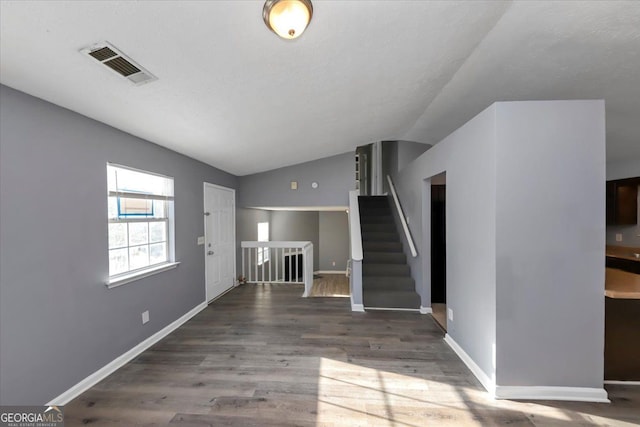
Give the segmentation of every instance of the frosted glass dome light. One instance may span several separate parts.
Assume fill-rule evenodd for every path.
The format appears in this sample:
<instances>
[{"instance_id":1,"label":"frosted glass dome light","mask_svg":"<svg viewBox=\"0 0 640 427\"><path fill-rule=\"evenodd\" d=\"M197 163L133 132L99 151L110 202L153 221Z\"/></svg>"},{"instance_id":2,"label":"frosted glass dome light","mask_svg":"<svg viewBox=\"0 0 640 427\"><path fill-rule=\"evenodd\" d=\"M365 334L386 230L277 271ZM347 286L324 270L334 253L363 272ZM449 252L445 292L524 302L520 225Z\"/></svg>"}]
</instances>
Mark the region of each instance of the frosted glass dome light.
<instances>
[{"instance_id":1,"label":"frosted glass dome light","mask_svg":"<svg viewBox=\"0 0 640 427\"><path fill-rule=\"evenodd\" d=\"M263 18L268 28L284 39L293 39L299 37L306 29L311 19L313 12L313 7L310 0L266 0L263 10Z\"/></svg>"}]
</instances>

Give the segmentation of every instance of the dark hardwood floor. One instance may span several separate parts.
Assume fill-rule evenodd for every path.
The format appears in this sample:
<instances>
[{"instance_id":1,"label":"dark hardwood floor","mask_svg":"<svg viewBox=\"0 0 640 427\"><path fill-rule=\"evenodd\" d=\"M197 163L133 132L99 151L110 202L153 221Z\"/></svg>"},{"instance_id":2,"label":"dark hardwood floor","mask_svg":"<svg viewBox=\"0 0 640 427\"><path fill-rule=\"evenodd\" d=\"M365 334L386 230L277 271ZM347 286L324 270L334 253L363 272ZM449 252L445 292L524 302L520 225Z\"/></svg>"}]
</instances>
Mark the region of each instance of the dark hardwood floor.
<instances>
[{"instance_id":1,"label":"dark hardwood floor","mask_svg":"<svg viewBox=\"0 0 640 427\"><path fill-rule=\"evenodd\" d=\"M347 298L301 298L302 288L294 285L244 285L223 296L183 326L65 407L66 426L85 425L277 426L486 426L507 424L512 426L633 425L640 423L640 387L608 386L612 404L561 402L530 402L498 401L490 399L476 379L442 339L442 333L430 316L411 313L385 312L351 313Z\"/></svg>"}]
</instances>

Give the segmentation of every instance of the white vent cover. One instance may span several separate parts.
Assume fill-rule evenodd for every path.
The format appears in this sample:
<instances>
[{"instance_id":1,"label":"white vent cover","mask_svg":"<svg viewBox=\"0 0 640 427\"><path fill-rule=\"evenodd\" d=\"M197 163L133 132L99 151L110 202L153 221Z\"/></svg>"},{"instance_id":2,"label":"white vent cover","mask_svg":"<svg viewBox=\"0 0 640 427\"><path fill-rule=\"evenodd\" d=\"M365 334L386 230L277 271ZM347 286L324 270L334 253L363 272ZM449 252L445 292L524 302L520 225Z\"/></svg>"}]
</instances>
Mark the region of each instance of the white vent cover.
<instances>
[{"instance_id":1,"label":"white vent cover","mask_svg":"<svg viewBox=\"0 0 640 427\"><path fill-rule=\"evenodd\" d=\"M120 76L125 78L137 85L148 83L158 78L132 60L112 45L105 41L80 50L80 52L91 57L111 70Z\"/></svg>"}]
</instances>

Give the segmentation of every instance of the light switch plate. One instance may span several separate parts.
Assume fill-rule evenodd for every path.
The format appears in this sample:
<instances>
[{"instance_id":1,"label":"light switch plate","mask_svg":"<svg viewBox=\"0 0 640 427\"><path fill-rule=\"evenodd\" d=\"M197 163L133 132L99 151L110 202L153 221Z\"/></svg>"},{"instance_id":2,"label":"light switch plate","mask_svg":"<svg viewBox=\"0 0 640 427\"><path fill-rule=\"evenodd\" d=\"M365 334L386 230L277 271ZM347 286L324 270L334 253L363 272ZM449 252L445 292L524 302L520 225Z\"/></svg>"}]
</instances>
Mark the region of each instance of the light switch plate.
<instances>
[{"instance_id":1,"label":"light switch plate","mask_svg":"<svg viewBox=\"0 0 640 427\"><path fill-rule=\"evenodd\" d=\"M145 324L149 322L149 311L147 310L142 313L142 323Z\"/></svg>"},{"instance_id":2,"label":"light switch plate","mask_svg":"<svg viewBox=\"0 0 640 427\"><path fill-rule=\"evenodd\" d=\"M450 308L447 309L448 316L448 320L453 321L453 310Z\"/></svg>"},{"instance_id":3,"label":"light switch plate","mask_svg":"<svg viewBox=\"0 0 640 427\"><path fill-rule=\"evenodd\" d=\"M621 242L623 241L623 237L621 233L616 233L616 242Z\"/></svg>"},{"instance_id":4,"label":"light switch plate","mask_svg":"<svg viewBox=\"0 0 640 427\"><path fill-rule=\"evenodd\" d=\"M291 181L290 186L291 186L291 190L297 190L298 186L298 185L297 181Z\"/></svg>"},{"instance_id":5,"label":"light switch plate","mask_svg":"<svg viewBox=\"0 0 640 427\"><path fill-rule=\"evenodd\" d=\"M205 241L205 237L203 236L199 236L197 239L197 244L200 245L204 245Z\"/></svg>"}]
</instances>

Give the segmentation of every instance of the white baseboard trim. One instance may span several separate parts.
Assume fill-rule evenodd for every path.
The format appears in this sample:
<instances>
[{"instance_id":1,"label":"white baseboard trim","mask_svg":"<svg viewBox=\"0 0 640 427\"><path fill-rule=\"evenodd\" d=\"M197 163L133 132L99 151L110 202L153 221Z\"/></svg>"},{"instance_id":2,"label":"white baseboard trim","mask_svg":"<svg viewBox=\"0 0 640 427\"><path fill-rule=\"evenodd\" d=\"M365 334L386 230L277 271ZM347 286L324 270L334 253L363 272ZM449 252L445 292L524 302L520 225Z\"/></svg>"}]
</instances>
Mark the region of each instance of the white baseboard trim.
<instances>
[{"instance_id":1,"label":"white baseboard trim","mask_svg":"<svg viewBox=\"0 0 640 427\"><path fill-rule=\"evenodd\" d=\"M352 311L357 312L365 312L364 307L362 304L353 304L352 302L351 307Z\"/></svg>"},{"instance_id":2,"label":"white baseboard trim","mask_svg":"<svg viewBox=\"0 0 640 427\"><path fill-rule=\"evenodd\" d=\"M314 271L314 274L339 274L344 275L346 274L346 270L321 270L319 271Z\"/></svg>"},{"instance_id":3,"label":"white baseboard trim","mask_svg":"<svg viewBox=\"0 0 640 427\"><path fill-rule=\"evenodd\" d=\"M490 378L455 341L449 334L446 334L444 340L456 353L478 379L493 398L498 399L527 400L553 400L609 403L606 390L602 388L572 387L540 386L500 386L495 384L495 380Z\"/></svg>"},{"instance_id":4,"label":"white baseboard trim","mask_svg":"<svg viewBox=\"0 0 640 427\"><path fill-rule=\"evenodd\" d=\"M350 298L351 306L351 310L354 312L365 312L363 304L355 304L353 300L353 296L351 294Z\"/></svg>"},{"instance_id":5,"label":"white baseboard trim","mask_svg":"<svg viewBox=\"0 0 640 427\"><path fill-rule=\"evenodd\" d=\"M72 400L120 368L179 327L208 306L207 302L203 302L167 326L146 339L134 347L84 379L47 403L46 406L63 406L67 404Z\"/></svg>"},{"instance_id":6,"label":"white baseboard trim","mask_svg":"<svg viewBox=\"0 0 640 427\"><path fill-rule=\"evenodd\" d=\"M607 391L603 388L571 387L547 386L496 386L495 399L528 400L548 400L571 401L610 403L610 401L607 397Z\"/></svg>"},{"instance_id":7,"label":"white baseboard trim","mask_svg":"<svg viewBox=\"0 0 640 427\"><path fill-rule=\"evenodd\" d=\"M495 396L495 388L496 390L495 380L488 376L449 334L446 334L444 340L460 358L476 377L493 398Z\"/></svg>"},{"instance_id":8,"label":"white baseboard trim","mask_svg":"<svg viewBox=\"0 0 640 427\"><path fill-rule=\"evenodd\" d=\"M432 307L428 307L420 306L420 314L432 314Z\"/></svg>"},{"instance_id":9,"label":"white baseboard trim","mask_svg":"<svg viewBox=\"0 0 640 427\"><path fill-rule=\"evenodd\" d=\"M605 379L604 384L617 385L623 385L640 386L640 381L636 381L616 380L606 380Z\"/></svg>"}]
</instances>

